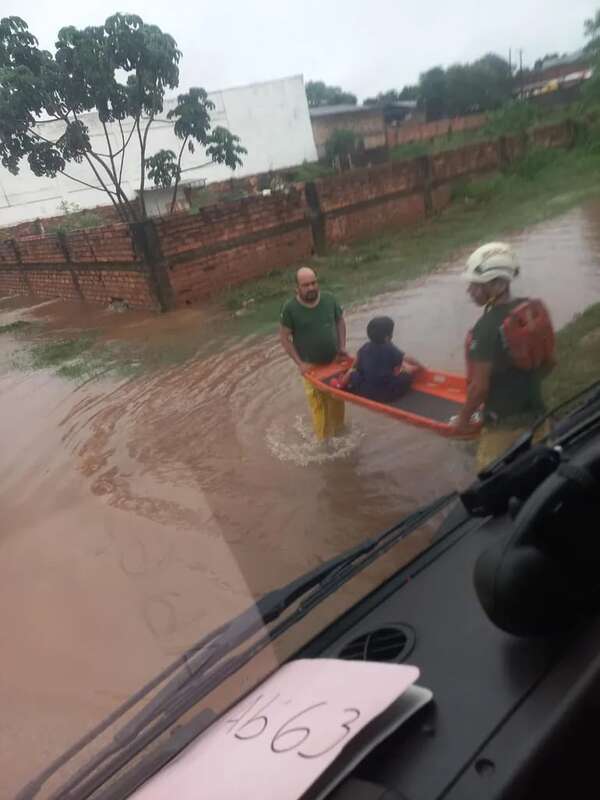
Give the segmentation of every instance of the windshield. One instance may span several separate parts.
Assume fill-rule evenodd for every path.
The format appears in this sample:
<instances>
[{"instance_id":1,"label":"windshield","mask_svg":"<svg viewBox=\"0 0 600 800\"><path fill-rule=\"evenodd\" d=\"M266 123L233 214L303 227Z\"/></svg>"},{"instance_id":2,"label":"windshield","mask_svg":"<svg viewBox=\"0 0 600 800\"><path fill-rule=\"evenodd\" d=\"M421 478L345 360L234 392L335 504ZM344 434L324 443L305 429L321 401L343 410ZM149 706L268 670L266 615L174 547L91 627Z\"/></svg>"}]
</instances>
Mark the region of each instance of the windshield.
<instances>
[{"instance_id":1,"label":"windshield","mask_svg":"<svg viewBox=\"0 0 600 800\"><path fill-rule=\"evenodd\" d=\"M196 20L182 3L163 8L138 0L131 15L61 1L49 18L41 3L4 0L0 28L0 481L3 523L0 538L0 628L3 632L0 745L3 796L10 797L194 644L273 591L393 525L435 499L462 489L544 414L600 377L600 78L597 73L600 21L593 0L541 15L536 3L525 0L508 14L428 2L410 11L393 3L285 7L236 3ZM445 514L444 508L350 580L205 698L217 714L432 543ZM73 770L70 766L53 779L54 792ZM532 336L523 339L518 328L527 315ZM87 748L87 757L107 742L105 734ZM458 18L465 36L451 39Z\"/></svg>"}]
</instances>

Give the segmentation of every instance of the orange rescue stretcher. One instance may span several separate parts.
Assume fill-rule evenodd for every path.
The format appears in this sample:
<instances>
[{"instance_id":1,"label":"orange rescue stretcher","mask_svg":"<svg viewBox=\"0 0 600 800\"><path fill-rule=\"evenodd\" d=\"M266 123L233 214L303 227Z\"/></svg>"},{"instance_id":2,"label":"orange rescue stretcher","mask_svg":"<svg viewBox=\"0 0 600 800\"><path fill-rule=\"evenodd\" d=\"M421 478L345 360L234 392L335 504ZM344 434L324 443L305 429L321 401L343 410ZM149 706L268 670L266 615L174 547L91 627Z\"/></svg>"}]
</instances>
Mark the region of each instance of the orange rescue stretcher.
<instances>
[{"instance_id":1,"label":"orange rescue stretcher","mask_svg":"<svg viewBox=\"0 0 600 800\"><path fill-rule=\"evenodd\" d=\"M454 427L450 424L451 418L457 415L465 401L467 390L467 382L465 376L439 371L423 370L416 375L409 391L398 399L390 403L380 403L331 385L331 381L339 377L352 366L353 360L349 359L325 365L313 367L305 376L316 388L340 399L392 417L400 421L414 426L428 429L442 436L463 439L476 437L481 427L480 420L473 424L473 433L468 436L455 436Z\"/></svg>"}]
</instances>

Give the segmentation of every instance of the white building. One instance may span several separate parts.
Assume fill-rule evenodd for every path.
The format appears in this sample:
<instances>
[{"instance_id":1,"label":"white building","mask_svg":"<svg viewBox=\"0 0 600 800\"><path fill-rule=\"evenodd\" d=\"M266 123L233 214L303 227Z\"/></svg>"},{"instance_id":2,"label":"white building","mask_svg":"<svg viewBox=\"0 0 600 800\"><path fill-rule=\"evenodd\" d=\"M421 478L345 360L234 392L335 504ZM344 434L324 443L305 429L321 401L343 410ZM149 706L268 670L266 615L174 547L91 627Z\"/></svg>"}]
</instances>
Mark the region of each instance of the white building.
<instances>
[{"instance_id":1,"label":"white building","mask_svg":"<svg viewBox=\"0 0 600 800\"><path fill-rule=\"evenodd\" d=\"M239 137L248 152L243 158L243 166L234 172L224 165L198 166L209 160L199 147L193 155L186 151L182 164L185 182L202 181L207 183L294 166L307 161L316 161L317 157L302 75L208 93L215 107L211 115L213 125L222 125ZM76 183L61 174L53 179L34 176L23 159L18 176L13 175L0 165L0 227L60 214L62 201L89 208L110 203L106 194ZM178 153L181 142L174 136L171 123L157 121L151 126L147 151L147 157L162 149L170 149ZM139 186L140 170L139 146L134 135L129 145L123 175L123 187L129 197L133 199ZM105 134L95 112L80 117L88 127L94 149L104 154L107 150ZM97 183L86 162L79 164L69 164L66 171L74 177L89 183ZM43 124L44 135L52 140L61 134L62 123ZM109 132L113 148L116 152L121 146L121 135L117 125L110 125ZM158 191L150 213L159 211L156 200L162 205L164 201L163 193ZM176 97L166 101L162 119L176 104ZM131 129L128 125L125 131L126 138Z\"/></svg>"}]
</instances>

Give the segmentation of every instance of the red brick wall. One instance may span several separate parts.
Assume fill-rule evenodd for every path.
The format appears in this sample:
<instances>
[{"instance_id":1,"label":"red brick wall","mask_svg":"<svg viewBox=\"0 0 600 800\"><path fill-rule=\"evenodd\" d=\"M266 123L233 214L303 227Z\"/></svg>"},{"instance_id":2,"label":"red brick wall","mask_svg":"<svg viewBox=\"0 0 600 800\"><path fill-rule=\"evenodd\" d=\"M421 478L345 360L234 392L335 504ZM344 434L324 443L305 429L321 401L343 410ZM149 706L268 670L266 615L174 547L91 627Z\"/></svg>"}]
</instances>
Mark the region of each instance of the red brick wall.
<instances>
[{"instance_id":1,"label":"red brick wall","mask_svg":"<svg viewBox=\"0 0 600 800\"><path fill-rule=\"evenodd\" d=\"M553 125L547 125L542 127L534 128L530 133L530 140L537 146L547 148L567 147L572 145L574 137L574 130L572 125L568 122L564 122Z\"/></svg>"},{"instance_id":2,"label":"red brick wall","mask_svg":"<svg viewBox=\"0 0 600 800\"><path fill-rule=\"evenodd\" d=\"M417 160L386 164L371 168L350 171L340 176L316 181L315 186L323 222L326 244L335 245L372 236L394 227L414 223L425 216L425 202L422 189L424 185L423 161Z\"/></svg>"},{"instance_id":3,"label":"red brick wall","mask_svg":"<svg viewBox=\"0 0 600 800\"><path fill-rule=\"evenodd\" d=\"M193 256L189 260L169 268L169 277L177 306L189 304L209 297L222 289L240 284L247 280L260 277L282 267L298 263L309 257L313 250L313 241L311 228L307 226L293 232L270 236L257 243L235 246L216 254Z\"/></svg>"},{"instance_id":4,"label":"red brick wall","mask_svg":"<svg viewBox=\"0 0 600 800\"><path fill-rule=\"evenodd\" d=\"M72 261L77 262L112 262L116 261L131 262L135 261L136 256L128 224L117 224L111 226L73 232L66 235L65 242Z\"/></svg>"},{"instance_id":5,"label":"red brick wall","mask_svg":"<svg viewBox=\"0 0 600 800\"><path fill-rule=\"evenodd\" d=\"M389 163L373 167L350 171L338 176L319 180L315 183L319 199L321 211L326 214L333 211L369 201L381 200L387 196L403 193L412 193L422 185L423 177L422 169L419 159L403 162Z\"/></svg>"},{"instance_id":6,"label":"red brick wall","mask_svg":"<svg viewBox=\"0 0 600 800\"><path fill-rule=\"evenodd\" d=\"M156 309L157 303L151 288L148 268L138 260L129 226L121 223L67 234L62 242L56 234L23 237L14 241L0 239L0 293L17 294L31 294L44 298L59 298L71 300L85 300L93 303L108 304L112 298L122 298L133 308Z\"/></svg>"},{"instance_id":7,"label":"red brick wall","mask_svg":"<svg viewBox=\"0 0 600 800\"><path fill-rule=\"evenodd\" d=\"M26 264L39 263L44 264L55 263L57 264L64 263L65 257L57 237L53 235L35 236L20 238L17 242L18 252L22 263Z\"/></svg>"},{"instance_id":8,"label":"red brick wall","mask_svg":"<svg viewBox=\"0 0 600 800\"><path fill-rule=\"evenodd\" d=\"M432 179L435 184L446 182L473 173L491 171L500 167L500 160L497 142L493 141L464 146L455 150L450 150L431 156L431 165Z\"/></svg>"},{"instance_id":9,"label":"red brick wall","mask_svg":"<svg viewBox=\"0 0 600 800\"><path fill-rule=\"evenodd\" d=\"M0 265L5 264L13 264L18 263L15 251L15 247L12 240L8 239L9 240L0 240Z\"/></svg>"},{"instance_id":10,"label":"red brick wall","mask_svg":"<svg viewBox=\"0 0 600 800\"><path fill-rule=\"evenodd\" d=\"M201 209L197 214L180 214L157 221L157 227L164 257L177 255L196 249L200 243L204 246L227 243L233 239L262 231L267 232L272 228L292 222L302 222L306 215L306 205L301 191L296 191L288 195L278 194L243 198L223 205L218 204Z\"/></svg>"},{"instance_id":11,"label":"red brick wall","mask_svg":"<svg viewBox=\"0 0 600 800\"><path fill-rule=\"evenodd\" d=\"M22 273L17 269L3 267L0 263L0 297L16 295L29 294L28 288L24 281Z\"/></svg>"},{"instance_id":12,"label":"red brick wall","mask_svg":"<svg viewBox=\"0 0 600 800\"><path fill-rule=\"evenodd\" d=\"M377 204L359 208L348 207L342 214L325 217L325 232L327 243L334 246L342 243L355 241L373 236L398 226L414 224L425 217L425 199L422 193L391 198Z\"/></svg>"},{"instance_id":13,"label":"red brick wall","mask_svg":"<svg viewBox=\"0 0 600 800\"><path fill-rule=\"evenodd\" d=\"M511 162L520 159L525 155L527 148L527 137L522 135L518 135L514 136L504 136L505 146L505 151L507 159Z\"/></svg>"},{"instance_id":14,"label":"red brick wall","mask_svg":"<svg viewBox=\"0 0 600 800\"><path fill-rule=\"evenodd\" d=\"M131 308L148 309L157 309L157 303L150 289L146 272L124 271L126 270L77 269L76 273L82 297L88 303L107 305L113 297L125 300Z\"/></svg>"},{"instance_id":15,"label":"red brick wall","mask_svg":"<svg viewBox=\"0 0 600 800\"><path fill-rule=\"evenodd\" d=\"M48 269L38 269L34 270L27 270L26 275L26 281L30 288L33 295L42 298L59 298L69 300L79 300L80 298L70 272L66 270Z\"/></svg>"},{"instance_id":16,"label":"red brick wall","mask_svg":"<svg viewBox=\"0 0 600 800\"><path fill-rule=\"evenodd\" d=\"M478 129L484 126L487 120L487 114L480 114L463 117L450 118L428 123L404 123L397 126L387 125L386 134L388 147L393 147L411 142L426 141L443 136L447 136L450 130L454 133Z\"/></svg>"},{"instance_id":17,"label":"red brick wall","mask_svg":"<svg viewBox=\"0 0 600 800\"><path fill-rule=\"evenodd\" d=\"M167 263L169 278L177 306L210 296L215 292L269 272L302 261L313 253L313 240L304 192L297 190L287 194L251 197L202 209L196 215L183 214L157 221L156 225L163 255Z\"/></svg>"},{"instance_id":18,"label":"red brick wall","mask_svg":"<svg viewBox=\"0 0 600 800\"><path fill-rule=\"evenodd\" d=\"M432 189L431 194L432 210L435 212L439 212L451 204L452 191L452 187L450 183L447 183Z\"/></svg>"}]
</instances>

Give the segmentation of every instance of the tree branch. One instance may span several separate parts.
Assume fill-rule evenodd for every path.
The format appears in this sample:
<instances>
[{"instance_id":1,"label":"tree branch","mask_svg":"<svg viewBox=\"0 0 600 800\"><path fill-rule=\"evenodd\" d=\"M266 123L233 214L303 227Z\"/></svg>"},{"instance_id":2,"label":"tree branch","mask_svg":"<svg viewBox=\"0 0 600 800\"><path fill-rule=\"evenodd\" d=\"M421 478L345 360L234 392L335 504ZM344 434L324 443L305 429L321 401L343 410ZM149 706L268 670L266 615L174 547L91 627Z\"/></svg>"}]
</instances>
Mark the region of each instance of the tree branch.
<instances>
[{"instance_id":1,"label":"tree branch","mask_svg":"<svg viewBox=\"0 0 600 800\"><path fill-rule=\"evenodd\" d=\"M145 127L143 135L142 135L140 123L141 113L136 119L136 125L140 147L141 172L140 181L140 190L139 194L143 215L145 218L147 213L144 196L145 184L145 160L148 134L150 127L154 120L154 114L151 114Z\"/></svg>"},{"instance_id":2,"label":"tree branch","mask_svg":"<svg viewBox=\"0 0 600 800\"><path fill-rule=\"evenodd\" d=\"M31 130L31 135L32 135L37 139L41 141L43 141L50 144L54 146L56 146L56 140L52 140L45 137L33 130Z\"/></svg>"},{"instance_id":3,"label":"tree branch","mask_svg":"<svg viewBox=\"0 0 600 800\"><path fill-rule=\"evenodd\" d=\"M128 202L125 204L123 203L119 193L119 187L115 186L117 190L116 196L109 189L92 162L90 154L95 155L91 150L84 153L83 155L102 188L110 198L120 218L126 221L126 215L124 211L124 205L131 214ZM69 122L69 113L72 113L75 121L78 122L78 116L74 109L66 110L62 119L68 126ZM110 172L104 163L98 158L96 159L104 166L110 177Z\"/></svg>"},{"instance_id":4,"label":"tree branch","mask_svg":"<svg viewBox=\"0 0 600 800\"><path fill-rule=\"evenodd\" d=\"M58 170L64 176L86 187L105 192L110 198L113 205L118 212L122 220L124 216L121 208L115 197L119 198L114 192L110 191L108 187L102 180L100 176L93 166L88 156L85 153L84 156L88 162L101 186L95 186L87 182L70 175L63 170ZM53 141L32 130L31 133L36 139L50 144L56 147L56 141ZM68 124L68 117L59 120Z\"/></svg>"},{"instance_id":5,"label":"tree branch","mask_svg":"<svg viewBox=\"0 0 600 800\"><path fill-rule=\"evenodd\" d=\"M145 181L145 149L143 145L143 139L140 127L140 117L138 116L135 122L135 126L137 131L140 148L140 167L141 171L140 180L139 199L144 219L147 215L144 195Z\"/></svg>"},{"instance_id":6,"label":"tree branch","mask_svg":"<svg viewBox=\"0 0 600 800\"><path fill-rule=\"evenodd\" d=\"M122 219L124 218L123 208L123 204L120 196L118 187L114 187L117 189L116 200L114 193L109 190L93 163L89 153L85 153L85 158L103 189L110 197L114 205ZM104 165L102 161L98 159L100 163Z\"/></svg>"},{"instance_id":7,"label":"tree branch","mask_svg":"<svg viewBox=\"0 0 600 800\"><path fill-rule=\"evenodd\" d=\"M125 156L125 152L135 132L135 125L133 125L129 134L126 141L121 120L118 120L123 145L122 146L121 150L116 152L114 156L121 155L121 161L119 173L119 183L123 182L122 181L122 176L124 165Z\"/></svg>"},{"instance_id":8,"label":"tree branch","mask_svg":"<svg viewBox=\"0 0 600 800\"><path fill-rule=\"evenodd\" d=\"M181 170L181 174L204 168L206 166L212 165L217 166L216 162L211 159L211 160L198 165Z\"/></svg>"},{"instance_id":9,"label":"tree branch","mask_svg":"<svg viewBox=\"0 0 600 800\"><path fill-rule=\"evenodd\" d=\"M36 120L36 125L51 124L58 121L64 121L64 119L63 118L59 116L49 115L49 119L42 119Z\"/></svg>"},{"instance_id":10,"label":"tree branch","mask_svg":"<svg viewBox=\"0 0 600 800\"><path fill-rule=\"evenodd\" d=\"M122 183L122 178L124 165L125 151L126 148L125 137L121 120L118 120L118 123L122 141L121 156L120 166L119 173L119 183ZM129 139L130 139L134 129L132 126L132 128Z\"/></svg>"},{"instance_id":11,"label":"tree branch","mask_svg":"<svg viewBox=\"0 0 600 800\"><path fill-rule=\"evenodd\" d=\"M108 147L108 153L107 157L109 158L113 172L116 178L116 172L115 157L106 124L105 122L101 122Z\"/></svg>"},{"instance_id":12,"label":"tree branch","mask_svg":"<svg viewBox=\"0 0 600 800\"><path fill-rule=\"evenodd\" d=\"M107 188L103 188L100 186L96 186L80 179L74 177L63 170L59 172L65 177L71 180L89 188L99 191L104 192L114 197L114 193Z\"/></svg>"},{"instance_id":13,"label":"tree branch","mask_svg":"<svg viewBox=\"0 0 600 800\"><path fill-rule=\"evenodd\" d=\"M113 182L117 191L117 194L122 196L126 201L128 208L130 208L128 199L125 196L121 185L122 167L119 178L117 175L117 170L111 142L105 121L102 124L109 151L109 156L112 171L110 174L111 179Z\"/></svg>"},{"instance_id":14,"label":"tree branch","mask_svg":"<svg viewBox=\"0 0 600 800\"><path fill-rule=\"evenodd\" d=\"M89 154L107 173L115 188L117 197L121 205L127 209L132 221L137 220L138 216L133 206L130 202L118 181L116 174L116 172L111 172L111 170L96 151L90 150ZM100 181L100 179L95 170L94 171Z\"/></svg>"},{"instance_id":15,"label":"tree branch","mask_svg":"<svg viewBox=\"0 0 600 800\"><path fill-rule=\"evenodd\" d=\"M189 139L189 136L186 136L181 146L177 163L177 171L171 203L170 210L169 214L173 214L175 208L177 196L178 187L180 183L181 175L181 162L184 149Z\"/></svg>"},{"instance_id":16,"label":"tree branch","mask_svg":"<svg viewBox=\"0 0 600 800\"><path fill-rule=\"evenodd\" d=\"M124 152L130 141L135 131L133 126L126 142L125 140L120 120L117 121L121 127L123 146L117 150L113 151L112 154L115 159L120 155L124 159ZM110 158L110 153L102 153L98 151L94 151L100 156L106 158Z\"/></svg>"}]
</instances>

